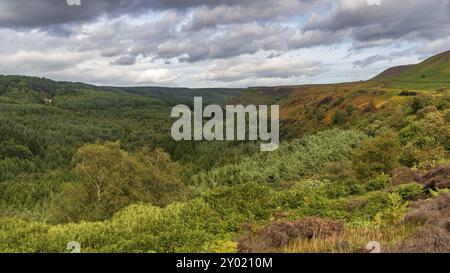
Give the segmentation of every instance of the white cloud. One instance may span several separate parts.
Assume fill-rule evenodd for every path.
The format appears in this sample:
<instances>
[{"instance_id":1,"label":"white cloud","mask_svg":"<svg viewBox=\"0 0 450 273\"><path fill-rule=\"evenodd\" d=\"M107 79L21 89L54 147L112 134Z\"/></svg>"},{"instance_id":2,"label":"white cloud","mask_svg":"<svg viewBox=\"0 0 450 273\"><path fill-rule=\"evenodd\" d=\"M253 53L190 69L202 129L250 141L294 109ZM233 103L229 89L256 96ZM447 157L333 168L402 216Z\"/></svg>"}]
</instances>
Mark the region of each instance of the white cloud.
<instances>
[{"instance_id":1,"label":"white cloud","mask_svg":"<svg viewBox=\"0 0 450 273\"><path fill-rule=\"evenodd\" d=\"M245 79L271 78L276 79L283 79L305 77L315 76L325 71L320 62L303 61L299 60L292 61L288 58L279 57L267 59L244 58L242 57L219 62L208 69L207 72L201 74L196 77L200 80L227 82L237 81Z\"/></svg>"},{"instance_id":2,"label":"white cloud","mask_svg":"<svg viewBox=\"0 0 450 273\"><path fill-rule=\"evenodd\" d=\"M76 53L52 51L45 52L29 51L19 51L12 54L0 54L0 58L2 61L0 64L0 70L4 73L16 73L20 71L24 74L35 74L51 73L57 71L64 71L72 68L92 56L86 53Z\"/></svg>"}]
</instances>

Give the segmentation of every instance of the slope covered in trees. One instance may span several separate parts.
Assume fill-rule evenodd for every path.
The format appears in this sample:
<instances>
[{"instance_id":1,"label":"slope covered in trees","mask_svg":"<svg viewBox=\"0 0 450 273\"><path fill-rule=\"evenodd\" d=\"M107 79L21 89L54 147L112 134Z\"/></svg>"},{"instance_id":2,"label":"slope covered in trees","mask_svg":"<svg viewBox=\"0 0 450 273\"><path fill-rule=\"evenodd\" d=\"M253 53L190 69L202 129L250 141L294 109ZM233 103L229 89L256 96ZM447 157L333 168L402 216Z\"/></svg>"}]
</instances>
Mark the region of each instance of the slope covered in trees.
<instances>
[{"instance_id":1,"label":"slope covered in trees","mask_svg":"<svg viewBox=\"0 0 450 273\"><path fill-rule=\"evenodd\" d=\"M149 96L147 97L157 98L170 104L181 104L192 105L194 97L202 97L205 103L212 104L220 104L232 98L241 94L245 89L237 89L215 88L200 88L196 89L184 88L177 88L155 87L120 87L119 89L126 92L143 96Z\"/></svg>"},{"instance_id":2,"label":"slope covered in trees","mask_svg":"<svg viewBox=\"0 0 450 273\"><path fill-rule=\"evenodd\" d=\"M360 252L369 241L380 241L383 251L448 251L449 233L445 226L450 172L450 94L446 88L398 88L385 86L378 80L354 83L292 87L255 88L233 93L231 103L256 104L281 104L282 142L277 152L261 153L256 142L174 142L170 136L172 102L188 100L194 93L172 89L176 96L163 94L158 90L153 98L146 89L99 87L78 83L64 83L36 78L7 76L0 79L0 252L67 252L67 242L78 241L85 252ZM230 96L215 90L210 100L223 104ZM401 69L390 75L405 73Z\"/></svg>"}]
</instances>

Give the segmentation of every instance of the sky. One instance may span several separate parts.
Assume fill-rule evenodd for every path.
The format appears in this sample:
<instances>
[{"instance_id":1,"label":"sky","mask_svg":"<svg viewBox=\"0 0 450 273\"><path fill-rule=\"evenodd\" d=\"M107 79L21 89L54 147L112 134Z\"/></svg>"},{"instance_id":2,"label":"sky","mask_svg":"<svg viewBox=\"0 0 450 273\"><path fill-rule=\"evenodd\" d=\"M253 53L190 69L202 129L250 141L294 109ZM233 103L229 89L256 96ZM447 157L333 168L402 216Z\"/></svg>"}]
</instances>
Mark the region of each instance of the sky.
<instances>
[{"instance_id":1,"label":"sky","mask_svg":"<svg viewBox=\"0 0 450 273\"><path fill-rule=\"evenodd\" d=\"M366 80L387 68L398 65L416 63L430 56L450 49L450 0L164 0L0 0L0 74L13 74L46 77L56 80L77 81L100 85L133 86L239 87L310 84ZM82 5L69 5L70 1Z\"/></svg>"}]
</instances>

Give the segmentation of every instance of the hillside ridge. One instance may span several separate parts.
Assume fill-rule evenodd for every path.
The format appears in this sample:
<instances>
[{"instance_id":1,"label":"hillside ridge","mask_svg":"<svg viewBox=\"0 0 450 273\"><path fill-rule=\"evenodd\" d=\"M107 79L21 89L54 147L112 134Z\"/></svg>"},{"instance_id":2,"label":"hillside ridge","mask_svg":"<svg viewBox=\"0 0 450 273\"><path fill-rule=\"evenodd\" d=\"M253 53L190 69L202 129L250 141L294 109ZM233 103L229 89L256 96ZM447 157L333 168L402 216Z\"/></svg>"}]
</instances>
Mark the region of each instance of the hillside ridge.
<instances>
[{"instance_id":1,"label":"hillside ridge","mask_svg":"<svg viewBox=\"0 0 450 273\"><path fill-rule=\"evenodd\" d=\"M403 65L390 68L385 70L368 81L376 81L383 82L386 86L395 88L412 87L414 83L421 85L421 89L428 88L438 87L439 84L444 84L447 88L450 84L450 51L446 51L428 58L417 64Z\"/></svg>"}]
</instances>

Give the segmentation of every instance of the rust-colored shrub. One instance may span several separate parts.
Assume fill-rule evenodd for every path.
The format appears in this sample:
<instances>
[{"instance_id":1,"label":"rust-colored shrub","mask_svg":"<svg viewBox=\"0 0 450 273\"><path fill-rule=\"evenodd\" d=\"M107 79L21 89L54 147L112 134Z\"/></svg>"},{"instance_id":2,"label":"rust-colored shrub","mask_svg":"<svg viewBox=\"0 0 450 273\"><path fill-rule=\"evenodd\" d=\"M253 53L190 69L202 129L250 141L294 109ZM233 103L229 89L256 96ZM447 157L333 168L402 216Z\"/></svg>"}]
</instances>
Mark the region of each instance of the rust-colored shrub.
<instances>
[{"instance_id":1,"label":"rust-colored shrub","mask_svg":"<svg viewBox=\"0 0 450 273\"><path fill-rule=\"evenodd\" d=\"M414 182L421 182L422 179L420 175L416 172L406 167L400 167L395 169L391 172L392 178L392 184L395 185L399 185L406 184Z\"/></svg>"},{"instance_id":2,"label":"rust-colored shrub","mask_svg":"<svg viewBox=\"0 0 450 273\"><path fill-rule=\"evenodd\" d=\"M442 252L446 253L450 252L450 194L446 194L437 197L431 200L419 201L413 204L411 210L405 217L405 224L421 225L412 236L400 244L394 252L421 253L438 253Z\"/></svg>"},{"instance_id":3,"label":"rust-colored shrub","mask_svg":"<svg viewBox=\"0 0 450 273\"><path fill-rule=\"evenodd\" d=\"M319 102L318 101L317 108L321 108L319 107L330 104L333 100L334 98L332 96L328 96L326 97Z\"/></svg>"},{"instance_id":4,"label":"rust-colored shrub","mask_svg":"<svg viewBox=\"0 0 450 273\"><path fill-rule=\"evenodd\" d=\"M423 175L422 179L422 183L424 184L426 189L439 189L450 188L450 164L442 166L440 166L431 170L424 175Z\"/></svg>"},{"instance_id":5,"label":"rust-colored shrub","mask_svg":"<svg viewBox=\"0 0 450 273\"><path fill-rule=\"evenodd\" d=\"M316 217L308 217L296 221L294 224L295 228L303 238L311 239L316 238L325 238L330 237L336 235L341 235L344 231L344 223L341 221L324 219Z\"/></svg>"},{"instance_id":6,"label":"rust-colored shrub","mask_svg":"<svg viewBox=\"0 0 450 273\"><path fill-rule=\"evenodd\" d=\"M352 212L356 210L361 209L367 206L368 202L366 199L353 199L355 200L350 200L347 204L347 211Z\"/></svg>"},{"instance_id":7,"label":"rust-colored shrub","mask_svg":"<svg viewBox=\"0 0 450 273\"><path fill-rule=\"evenodd\" d=\"M447 164L433 168L424 173L417 172L405 167L400 167L395 169L391 172L392 178L392 184L395 185L407 184L413 182L417 182L423 184L425 187L425 189L434 189L432 190L450 188L450 164Z\"/></svg>"},{"instance_id":8,"label":"rust-colored shrub","mask_svg":"<svg viewBox=\"0 0 450 273\"><path fill-rule=\"evenodd\" d=\"M308 240L319 238L321 239L333 236L338 236L344 233L344 223L341 221L324 219L316 217L308 217L292 222L284 220L280 220L273 222L267 226L254 230L253 230L247 226L245 234L238 239L238 250L240 253L261 252L269 252L293 242L298 239L310 239Z\"/></svg>"}]
</instances>

